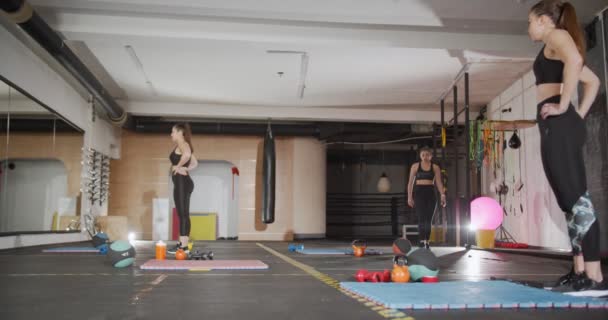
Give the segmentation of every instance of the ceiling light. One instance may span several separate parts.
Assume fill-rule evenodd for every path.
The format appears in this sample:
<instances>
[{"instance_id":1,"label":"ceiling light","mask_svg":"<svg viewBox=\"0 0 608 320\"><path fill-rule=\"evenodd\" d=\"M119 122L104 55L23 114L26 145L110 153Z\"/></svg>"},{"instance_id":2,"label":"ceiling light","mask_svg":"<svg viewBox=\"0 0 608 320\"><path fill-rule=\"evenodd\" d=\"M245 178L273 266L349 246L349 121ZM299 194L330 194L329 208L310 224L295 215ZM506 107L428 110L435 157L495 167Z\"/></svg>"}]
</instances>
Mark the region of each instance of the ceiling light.
<instances>
[{"instance_id":1,"label":"ceiling light","mask_svg":"<svg viewBox=\"0 0 608 320\"><path fill-rule=\"evenodd\" d=\"M305 81L308 67L309 59L307 52L301 51L279 50L267 50L266 52L269 54L297 54L301 55L301 60L300 75L298 85L298 89L297 94L300 99L303 99L304 93L306 86Z\"/></svg>"},{"instance_id":2,"label":"ceiling light","mask_svg":"<svg viewBox=\"0 0 608 320\"><path fill-rule=\"evenodd\" d=\"M135 52L134 48L130 45L126 45L125 48L135 66L142 75L145 80L145 82L149 89L153 95L157 95L157 93L152 83L149 79L144 69L143 65Z\"/></svg>"},{"instance_id":3,"label":"ceiling light","mask_svg":"<svg viewBox=\"0 0 608 320\"><path fill-rule=\"evenodd\" d=\"M377 183L377 188L378 192L382 193L386 193L390 191L391 187L391 183L387 175L383 172Z\"/></svg>"}]
</instances>

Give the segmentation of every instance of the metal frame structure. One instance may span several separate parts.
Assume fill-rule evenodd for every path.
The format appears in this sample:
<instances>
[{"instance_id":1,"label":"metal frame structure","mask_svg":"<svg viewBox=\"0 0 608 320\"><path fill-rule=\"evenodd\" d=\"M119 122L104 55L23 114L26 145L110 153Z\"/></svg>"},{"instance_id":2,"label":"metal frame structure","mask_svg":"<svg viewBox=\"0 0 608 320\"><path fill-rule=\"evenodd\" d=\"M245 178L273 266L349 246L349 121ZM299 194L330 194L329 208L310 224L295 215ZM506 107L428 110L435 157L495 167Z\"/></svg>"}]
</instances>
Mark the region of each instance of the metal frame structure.
<instances>
[{"instance_id":1,"label":"metal frame structure","mask_svg":"<svg viewBox=\"0 0 608 320\"><path fill-rule=\"evenodd\" d=\"M469 232L468 227L470 219L471 183L471 169L469 149L470 139L469 133L470 127L470 82L468 68L468 64L463 67L449 89L443 94L440 100L441 117L440 130L439 136L441 136L442 128L446 128L447 135L447 130L445 118L445 99L451 90L453 97L453 119L447 123L451 122L453 139L452 145L450 146L454 170L453 176L456 190L452 191L450 199L453 203L450 205L452 218L455 229L455 245L470 247ZM464 157L465 165L465 189L462 199L464 206L462 205L458 187L460 183L459 162L459 147L462 146L459 135L459 125L458 118L464 111L464 139L465 153ZM458 111L458 90L457 83L464 78L464 106L462 110ZM441 145L440 167L444 168L447 162L446 155L447 146ZM436 155L437 152L437 136L435 128L433 131L433 150Z\"/></svg>"}]
</instances>

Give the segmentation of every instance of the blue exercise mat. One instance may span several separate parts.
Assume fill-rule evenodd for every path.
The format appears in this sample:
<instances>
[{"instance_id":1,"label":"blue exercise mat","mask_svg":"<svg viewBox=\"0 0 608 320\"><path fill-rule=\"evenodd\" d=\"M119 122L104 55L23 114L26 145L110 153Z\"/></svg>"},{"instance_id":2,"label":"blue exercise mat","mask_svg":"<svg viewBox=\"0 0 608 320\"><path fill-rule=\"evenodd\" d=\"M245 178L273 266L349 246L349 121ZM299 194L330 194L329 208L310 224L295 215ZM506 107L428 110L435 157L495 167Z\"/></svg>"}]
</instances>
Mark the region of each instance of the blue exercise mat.
<instances>
[{"instance_id":1,"label":"blue exercise mat","mask_svg":"<svg viewBox=\"0 0 608 320\"><path fill-rule=\"evenodd\" d=\"M43 249L42 252L49 253L99 253L100 249L88 246L89 247L63 247L51 248Z\"/></svg>"},{"instance_id":2,"label":"blue exercise mat","mask_svg":"<svg viewBox=\"0 0 608 320\"><path fill-rule=\"evenodd\" d=\"M313 255L352 255L354 254L352 249L347 249L325 248L307 248L300 250L295 251L302 254ZM380 255L384 253L380 250L372 249L365 249L365 255Z\"/></svg>"},{"instance_id":3,"label":"blue exercise mat","mask_svg":"<svg viewBox=\"0 0 608 320\"><path fill-rule=\"evenodd\" d=\"M450 281L435 283L372 283L344 282L340 284L342 288L386 307L397 309L470 309L495 308L608 308L608 301L594 298L574 297L563 294L504 281Z\"/></svg>"}]
</instances>

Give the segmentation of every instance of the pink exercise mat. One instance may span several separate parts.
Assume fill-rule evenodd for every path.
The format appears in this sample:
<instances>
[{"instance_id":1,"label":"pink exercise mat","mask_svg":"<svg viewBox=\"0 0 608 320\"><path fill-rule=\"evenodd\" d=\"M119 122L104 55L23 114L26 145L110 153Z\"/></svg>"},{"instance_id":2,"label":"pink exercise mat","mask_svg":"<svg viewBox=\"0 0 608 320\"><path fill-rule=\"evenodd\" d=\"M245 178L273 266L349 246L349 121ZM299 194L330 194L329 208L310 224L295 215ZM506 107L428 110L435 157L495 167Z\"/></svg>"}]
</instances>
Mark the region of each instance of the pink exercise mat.
<instances>
[{"instance_id":1,"label":"pink exercise mat","mask_svg":"<svg viewBox=\"0 0 608 320\"><path fill-rule=\"evenodd\" d=\"M149 270L229 270L240 270L263 269L268 269L268 265L258 260L161 260L151 259L140 266L140 269Z\"/></svg>"}]
</instances>

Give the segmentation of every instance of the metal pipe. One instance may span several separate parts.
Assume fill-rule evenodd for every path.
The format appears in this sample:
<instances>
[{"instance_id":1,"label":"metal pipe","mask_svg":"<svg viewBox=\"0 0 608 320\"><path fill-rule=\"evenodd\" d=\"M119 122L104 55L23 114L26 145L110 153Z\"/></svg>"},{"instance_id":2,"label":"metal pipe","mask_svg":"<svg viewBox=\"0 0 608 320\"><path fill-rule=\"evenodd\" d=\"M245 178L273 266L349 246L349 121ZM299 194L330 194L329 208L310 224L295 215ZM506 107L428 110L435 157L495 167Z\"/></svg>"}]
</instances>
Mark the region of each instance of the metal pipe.
<instances>
[{"instance_id":1,"label":"metal pipe","mask_svg":"<svg viewBox=\"0 0 608 320\"><path fill-rule=\"evenodd\" d=\"M441 102L441 131L440 133L442 138L441 159L440 165L443 169L445 165L445 160L446 156L445 151L445 146L443 146L443 132L445 124L445 106L444 99L442 99Z\"/></svg>"},{"instance_id":2,"label":"metal pipe","mask_svg":"<svg viewBox=\"0 0 608 320\"><path fill-rule=\"evenodd\" d=\"M458 116L464 112L465 110L464 108L462 109L456 113L456 116ZM448 123L449 124L453 122L454 120L454 118L453 118L449 120Z\"/></svg>"},{"instance_id":3,"label":"metal pipe","mask_svg":"<svg viewBox=\"0 0 608 320\"><path fill-rule=\"evenodd\" d=\"M454 116L453 131L454 139L453 143L454 169L454 185L453 200L455 207L454 211L456 216L456 246L460 246L460 212L458 196L459 181L458 152L458 120L457 116L458 102L458 90L457 86L453 86L453 96L454 100L453 109Z\"/></svg>"},{"instance_id":4,"label":"metal pipe","mask_svg":"<svg viewBox=\"0 0 608 320\"><path fill-rule=\"evenodd\" d=\"M601 23L600 28L602 32L603 39L602 44L603 42L603 50L605 58L603 62L604 64L605 88L606 106L608 111L608 53L608 35L605 30L608 30L608 21L606 21L608 18L608 8L603 10L603 14L600 13L599 15Z\"/></svg>"},{"instance_id":5,"label":"metal pipe","mask_svg":"<svg viewBox=\"0 0 608 320\"><path fill-rule=\"evenodd\" d=\"M252 135L263 136L266 132L267 128L267 124L249 124L210 122L190 122L191 129L193 134L247 135ZM319 127L316 125L272 124L273 135L278 136L306 136L319 137L320 131ZM145 133L163 133L170 132L174 123L170 122L161 122L153 120L140 119L134 118L134 131Z\"/></svg>"},{"instance_id":6,"label":"metal pipe","mask_svg":"<svg viewBox=\"0 0 608 320\"><path fill-rule=\"evenodd\" d=\"M459 81L462 76L469 68L472 63L470 62L466 62L468 63L465 63L449 86L439 98L438 100L444 100L452 89L456 87L456 83Z\"/></svg>"},{"instance_id":7,"label":"metal pipe","mask_svg":"<svg viewBox=\"0 0 608 320\"><path fill-rule=\"evenodd\" d=\"M454 85L453 92L453 96L454 102L453 109L454 113L453 134L453 147L452 145L453 153L451 153L455 156L454 169L454 175L456 184L454 189L455 193L454 195L457 197L458 182L459 178L458 171L458 160L457 156L458 152L458 120L457 116L458 102L458 88Z\"/></svg>"},{"instance_id":8,"label":"metal pipe","mask_svg":"<svg viewBox=\"0 0 608 320\"><path fill-rule=\"evenodd\" d=\"M432 129L432 143L433 157L437 157L436 148L437 150L437 137L436 130L437 128L435 124L433 122Z\"/></svg>"},{"instance_id":9,"label":"metal pipe","mask_svg":"<svg viewBox=\"0 0 608 320\"><path fill-rule=\"evenodd\" d=\"M59 122L55 117L39 118L16 118L11 116L10 121L10 133L19 132L71 132L78 133L79 131L65 122L60 120ZM3 121L9 119L5 118L0 118L0 131L4 131L8 130L8 125L9 121Z\"/></svg>"},{"instance_id":10,"label":"metal pipe","mask_svg":"<svg viewBox=\"0 0 608 320\"><path fill-rule=\"evenodd\" d=\"M69 48L64 42L62 38L51 28L46 23L32 8L25 0L4 0L0 2L0 6L10 20L17 24L43 48L61 64L96 100L97 104L104 109L113 124L123 126L127 120L127 114L108 92L92 73Z\"/></svg>"},{"instance_id":11,"label":"metal pipe","mask_svg":"<svg viewBox=\"0 0 608 320\"><path fill-rule=\"evenodd\" d=\"M465 137L465 150L466 154L465 159L465 225L469 225L470 219L470 200L471 196L470 165L471 161L470 160L470 133L469 135L470 127L470 122L469 89L469 74L467 71L464 76L464 89L465 99L464 103L465 117L465 129L464 133ZM469 238L469 233L467 229L466 234L466 245L470 245Z\"/></svg>"},{"instance_id":12,"label":"metal pipe","mask_svg":"<svg viewBox=\"0 0 608 320\"><path fill-rule=\"evenodd\" d=\"M467 155L465 165L465 174L466 172L465 181L465 197L466 201L470 201L470 160L470 150L469 146L471 141L469 132L470 128L470 115L469 108L470 110L469 101L469 74L467 71L464 78L465 100L465 133L464 131L465 139L465 149Z\"/></svg>"},{"instance_id":13,"label":"metal pipe","mask_svg":"<svg viewBox=\"0 0 608 320\"><path fill-rule=\"evenodd\" d=\"M468 72L471 65L476 64L489 64L512 63L528 63L534 60L534 58L510 58L508 59L500 59L494 60L488 59L474 60L470 60L463 65L454 79L445 91L441 95L436 101L437 102L446 98L450 91L455 85L464 75L464 73Z\"/></svg>"}]
</instances>

